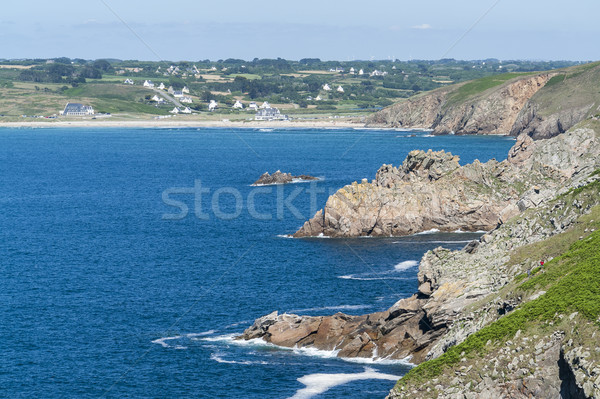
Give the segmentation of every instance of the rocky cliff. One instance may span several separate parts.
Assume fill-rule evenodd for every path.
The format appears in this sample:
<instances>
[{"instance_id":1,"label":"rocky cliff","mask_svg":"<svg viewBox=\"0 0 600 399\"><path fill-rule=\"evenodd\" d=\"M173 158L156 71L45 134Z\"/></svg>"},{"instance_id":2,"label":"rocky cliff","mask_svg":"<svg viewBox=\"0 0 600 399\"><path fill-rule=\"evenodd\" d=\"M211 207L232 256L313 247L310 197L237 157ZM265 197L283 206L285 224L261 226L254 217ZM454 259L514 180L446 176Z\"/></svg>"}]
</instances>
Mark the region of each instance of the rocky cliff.
<instances>
[{"instance_id":1,"label":"rocky cliff","mask_svg":"<svg viewBox=\"0 0 600 399\"><path fill-rule=\"evenodd\" d=\"M546 196L569 179L594 163L592 158L598 151L595 140L583 134L570 133L553 140L535 142L526 135L521 135L510 151L507 160L500 162L493 160L483 164L477 161L472 164L460 166L457 157L443 151L435 152L412 151L400 166L384 165L377 172L375 180L352 184L344 187L329 198L324 209L319 211L295 233L294 237L303 237L324 235L334 237L377 236L396 236L412 234L433 229L444 231L469 231L490 230L519 212L519 203Z\"/></svg>"},{"instance_id":2,"label":"rocky cliff","mask_svg":"<svg viewBox=\"0 0 600 399\"><path fill-rule=\"evenodd\" d=\"M400 301L386 311L362 316L349 316L341 313L331 316L313 317L273 313L256 321L239 339L261 338L277 345L292 347L310 346L326 350L336 350L341 357L375 357L401 359L409 357L416 363L439 357L453 347L463 342L472 334L511 311L522 303L524 296L498 294L512 283L515 277L533 268L542 256L529 248L573 229L582 216L599 209L600 197L596 191L579 189L572 191L573 187L588 186L599 178L592 173L600 164L598 157L600 140L594 130L588 127L582 127L552 139L534 142L524 135L512 150L504 168L521 170L512 172L509 187L523 182L527 189L531 178L537 183L541 183L537 176L561 183L557 185L548 183L522 191L515 202L508 205L511 209L497 228L468 245L461 251L451 251L441 248L428 252L420 262L418 277L419 287L417 294ZM456 158L444 153L438 155L415 153L387 181L381 174L381 186L411 184L427 181L431 184L460 170ZM470 172L462 171L463 183L470 184ZM514 257L522 248L526 248L521 257ZM558 255L551 250L543 256ZM492 169L496 171L501 163L495 163ZM561 250L558 244L553 250Z\"/></svg>"},{"instance_id":3,"label":"rocky cliff","mask_svg":"<svg viewBox=\"0 0 600 399\"><path fill-rule=\"evenodd\" d=\"M593 115L599 113L600 99L599 87L600 67L599 62L561 70L529 75L508 74L485 78L440 89L414 97L388 107L369 118L367 124L377 126L433 129L434 134L495 134L519 136L523 131L534 138L548 138L564 132L576 124Z\"/></svg>"}]
</instances>

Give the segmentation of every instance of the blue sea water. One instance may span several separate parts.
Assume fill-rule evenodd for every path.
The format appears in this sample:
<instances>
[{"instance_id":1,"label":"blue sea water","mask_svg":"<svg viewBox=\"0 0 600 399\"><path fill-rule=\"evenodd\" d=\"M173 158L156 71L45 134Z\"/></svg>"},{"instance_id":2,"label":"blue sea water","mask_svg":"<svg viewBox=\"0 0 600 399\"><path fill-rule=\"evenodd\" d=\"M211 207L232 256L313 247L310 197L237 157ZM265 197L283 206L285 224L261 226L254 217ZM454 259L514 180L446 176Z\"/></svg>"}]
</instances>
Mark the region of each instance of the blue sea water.
<instances>
[{"instance_id":1,"label":"blue sea water","mask_svg":"<svg viewBox=\"0 0 600 399\"><path fill-rule=\"evenodd\" d=\"M462 163L504 158L513 141L503 137L456 136L430 137L425 133L368 130L276 130L266 132L250 129L50 129L0 129L0 397L111 398L145 397L164 398L309 398L382 398L410 365L381 361L358 363L335 358L332 353L283 349L257 343L241 345L231 341L257 318L274 310L316 315L336 313L361 314L385 309L416 291L417 263L425 251L440 245L457 249L477 235L467 233L425 234L402 238L316 239L286 239L324 204L328 194L353 181L373 178L381 163L400 164L410 149L444 149L460 156ZM257 189L249 185L264 172L279 170L296 174L310 174L323 178L316 184L305 183ZM185 204L189 210L183 218L180 209L162 201L166 189L169 197ZM211 192L191 194L195 185Z\"/></svg>"}]
</instances>

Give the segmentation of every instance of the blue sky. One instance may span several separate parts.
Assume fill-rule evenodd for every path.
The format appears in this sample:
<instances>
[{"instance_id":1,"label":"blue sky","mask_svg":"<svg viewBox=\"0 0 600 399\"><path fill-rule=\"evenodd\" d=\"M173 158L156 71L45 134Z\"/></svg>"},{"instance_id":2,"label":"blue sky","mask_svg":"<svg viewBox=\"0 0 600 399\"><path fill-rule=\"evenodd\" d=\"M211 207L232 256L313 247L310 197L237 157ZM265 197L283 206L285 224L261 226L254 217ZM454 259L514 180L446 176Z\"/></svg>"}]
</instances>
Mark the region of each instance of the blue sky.
<instances>
[{"instance_id":1,"label":"blue sky","mask_svg":"<svg viewBox=\"0 0 600 399\"><path fill-rule=\"evenodd\" d=\"M438 59L443 57L461 59L543 59L600 60L600 23L600 0L577 0L569 2L530 0L494 0L414 1L394 0L360 1L348 0L248 1L230 0L226 1L182 0L177 1L133 0L30 0L4 4L0 16L0 58L48 58L62 56L91 59L99 58L189 60L237 58L247 59L280 57L290 59L316 57L326 60L375 59Z\"/></svg>"}]
</instances>

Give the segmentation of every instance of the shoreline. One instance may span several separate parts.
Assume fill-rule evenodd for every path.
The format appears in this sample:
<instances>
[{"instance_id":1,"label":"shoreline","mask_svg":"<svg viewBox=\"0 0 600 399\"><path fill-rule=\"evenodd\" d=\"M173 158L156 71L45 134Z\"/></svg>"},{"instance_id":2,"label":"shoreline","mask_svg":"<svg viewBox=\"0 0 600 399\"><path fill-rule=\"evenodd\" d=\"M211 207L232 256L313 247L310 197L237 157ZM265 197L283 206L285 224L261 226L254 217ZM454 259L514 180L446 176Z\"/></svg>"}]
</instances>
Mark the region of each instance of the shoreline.
<instances>
[{"instance_id":1,"label":"shoreline","mask_svg":"<svg viewBox=\"0 0 600 399\"><path fill-rule=\"evenodd\" d=\"M249 128L253 129L268 128L348 128L365 128L367 124L360 122L342 121L338 120L306 121L238 121L184 120L167 120L163 119L159 120L148 119L144 120L100 120L84 120L38 121L0 122L0 128L50 128L55 127L64 128L71 127L75 128L86 127L109 127L138 128L154 128L161 127L170 128L177 127L200 128L213 128L217 127L232 128ZM379 127L375 129L387 130L392 128Z\"/></svg>"}]
</instances>

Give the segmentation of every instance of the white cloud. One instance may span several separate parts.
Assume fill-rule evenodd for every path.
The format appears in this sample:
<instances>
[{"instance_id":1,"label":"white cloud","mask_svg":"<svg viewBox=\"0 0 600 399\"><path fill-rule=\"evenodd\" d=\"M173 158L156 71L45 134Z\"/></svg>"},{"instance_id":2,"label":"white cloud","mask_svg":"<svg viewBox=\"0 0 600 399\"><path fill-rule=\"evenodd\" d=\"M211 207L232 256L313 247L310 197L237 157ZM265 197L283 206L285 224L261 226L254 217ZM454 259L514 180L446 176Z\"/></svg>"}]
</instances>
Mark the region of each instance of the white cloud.
<instances>
[{"instance_id":1,"label":"white cloud","mask_svg":"<svg viewBox=\"0 0 600 399\"><path fill-rule=\"evenodd\" d=\"M429 24L425 24L427 23L423 24L412 26L412 29L422 29L420 30L432 29L432 26Z\"/></svg>"}]
</instances>

